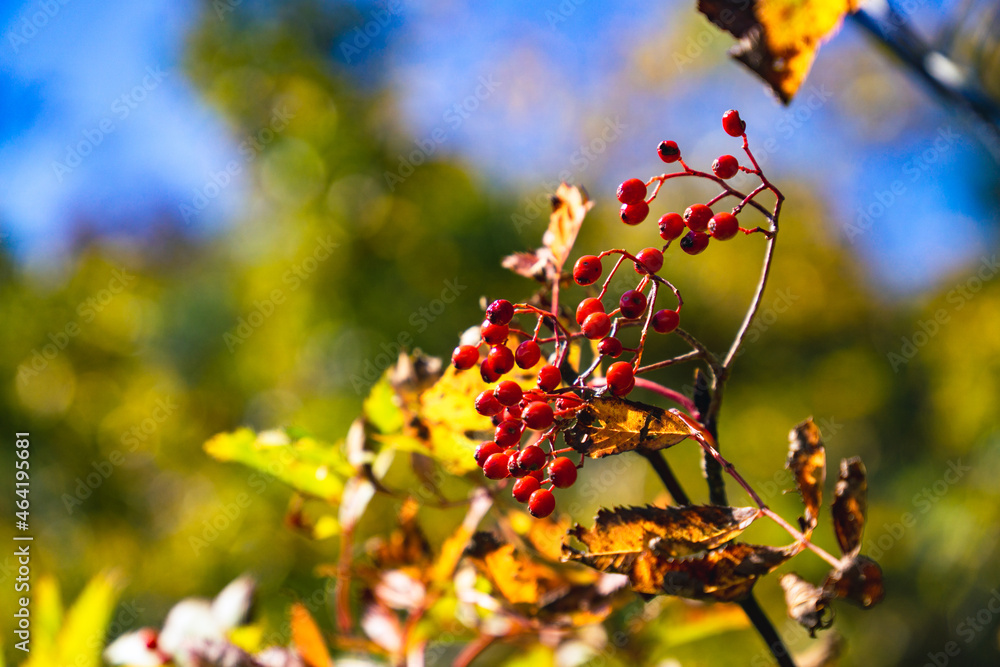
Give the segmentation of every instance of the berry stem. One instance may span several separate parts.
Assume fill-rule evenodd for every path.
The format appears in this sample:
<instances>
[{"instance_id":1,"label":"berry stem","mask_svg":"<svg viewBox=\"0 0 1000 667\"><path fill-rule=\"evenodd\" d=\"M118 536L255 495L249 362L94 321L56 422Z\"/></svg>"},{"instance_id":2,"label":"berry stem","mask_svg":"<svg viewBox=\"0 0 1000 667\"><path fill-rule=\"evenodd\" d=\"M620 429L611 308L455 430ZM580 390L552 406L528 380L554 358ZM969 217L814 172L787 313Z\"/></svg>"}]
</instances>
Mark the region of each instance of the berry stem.
<instances>
[{"instance_id":1,"label":"berry stem","mask_svg":"<svg viewBox=\"0 0 1000 667\"><path fill-rule=\"evenodd\" d=\"M652 381L643 378L635 377L635 387L645 389L655 393L681 406L687 412L696 418L699 413L693 402L681 393Z\"/></svg>"},{"instance_id":2,"label":"berry stem","mask_svg":"<svg viewBox=\"0 0 1000 667\"><path fill-rule=\"evenodd\" d=\"M696 359L702 358L702 353L697 350L693 350L684 354L636 369L635 373L637 376L642 373L650 372L658 369Z\"/></svg>"}]
</instances>

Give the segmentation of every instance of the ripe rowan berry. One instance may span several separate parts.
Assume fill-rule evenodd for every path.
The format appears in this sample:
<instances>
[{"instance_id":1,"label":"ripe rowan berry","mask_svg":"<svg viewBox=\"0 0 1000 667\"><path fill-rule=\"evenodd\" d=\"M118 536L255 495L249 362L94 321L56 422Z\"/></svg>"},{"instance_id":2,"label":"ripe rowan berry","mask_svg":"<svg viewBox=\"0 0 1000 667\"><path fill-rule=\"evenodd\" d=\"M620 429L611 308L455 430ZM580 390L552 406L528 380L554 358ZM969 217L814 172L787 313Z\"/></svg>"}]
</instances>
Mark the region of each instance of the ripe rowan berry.
<instances>
[{"instance_id":1,"label":"ripe rowan berry","mask_svg":"<svg viewBox=\"0 0 1000 667\"><path fill-rule=\"evenodd\" d=\"M525 476L517 481L513 486L512 493L513 497L518 501L522 503L528 502L532 494L539 489L540 485L539 480L532 476Z\"/></svg>"},{"instance_id":2,"label":"ripe rowan berry","mask_svg":"<svg viewBox=\"0 0 1000 667\"><path fill-rule=\"evenodd\" d=\"M659 333L665 334L673 332L679 326L679 314L676 310L664 309L654 313L651 324L654 330Z\"/></svg>"},{"instance_id":3,"label":"ripe rowan berry","mask_svg":"<svg viewBox=\"0 0 1000 667\"><path fill-rule=\"evenodd\" d=\"M491 323L499 325L506 325L510 322L514 315L514 309L513 304L506 300L500 299L492 302L488 307L486 312L487 318Z\"/></svg>"},{"instance_id":4,"label":"ripe rowan berry","mask_svg":"<svg viewBox=\"0 0 1000 667\"><path fill-rule=\"evenodd\" d=\"M642 263L633 263L636 272L642 275L647 274L647 268L649 273L656 273L662 268L664 259L661 251L656 248L645 248L636 254L636 258Z\"/></svg>"},{"instance_id":5,"label":"ripe rowan berry","mask_svg":"<svg viewBox=\"0 0 1000 667\"><path fill-rule=\"evenodd\" d=\"M582 286L586 286L594 283L600 276L602 272L602 266L601 261L597 256L588 255L578 259L574 266L573 272L573 276L576 283Z\"/></svg>"},{"instance_id":6,"label":"ripe rowan berry","mask_svg":"<svg viewBox=\"0 0 1000 667\"><path fill-rule=\"evenodd\" d=\"M681 158L681 153L675 141L662 141L658 147L657 152L662 161L669 164L674 162Z\"/></svg>"},{"instance_id":7,"label":"ripe rowan berry","mask_svg":"<svg viewBox=\"0 0 1000 667\"><path fill-rule=\"evenodd\" d=\"M477 346L467 345L463 345L455 348L452 355L452 362L454 367L458 370L466 370L475 366L479 359L479 352Z\"/></svg>"},{"instance_id":8,"label":"ripe rowan berry","mask_svg":"<svg viewBox=\"0 0 1000 667\"><path fill-rule=\"evenodd\" d=\"M522 369L528 369L537 364L540 359L541 353L540 348L536 341L532 340L525 340L515 349L515 362L518 367Z\"/></svg>"},{"instance_id":9,"label":"ripe rowan berry","mask_svg":"<svg viewBox=\"0 0 1000 667\"><path fill-rule=\"evenodd\" d=\"M688 228L693 231L698 232L703 232L707 227L708 223L712 217L713 213L711 208L703 204L694 204L686 209L683 218Z\"/></svg>"},{"instance_id":10,"label":"ripe rowan berry","mask_svg":"<svg viewBox=\"0 0 1000 667\"><path fill-rule=\"evenodd\" d=\"M613 358L617 358L621 353L623 349L623 346L620 340L614 337L606 337L598 344L598 350L600 354Z\"/></svg>"},{"instance_id":11,"label":"ripe rowan berry","mask_svg":"<svg viewBox=\"0 0 1000 667\"><path fill-rule=\"evenodd\" d=\"M502 451L500 447L493 441L486 441L478 445L474 453L474 457L478 465L482 467L491 455Z\"/></svg>"},{"instance_id":12,"label":"ripe rowan berry","mask_svg":"<svg viewBox=\"0 0 1000 667\"><path fill-rule=\"evenodd\" d=\"M644 221L648 216L649 212L649 207L645 200L630 204L623 204L620 209L620 218L625 224L632 225L637 225Z\"/></svg>"},{"instance_id":13,"label":"ripe rowan berry","mask_svg":"<svg viewBox=\"0 0 1000 667\"><path fill-rule=\"evenodd\" d=\"M662 215L658 222L660 237L666 241L671 241L681 236L686 228L685 222L681 215L675 212L672 212Z\"/></svg>"},{"instance_id":14,"label":"ripe rowan berry","mask_svg":"<svg viewBox=\"0 0 1000 667\"><path fill-rule=\"evenodd\" d=\"M732 213L726 212L721 212L714 215L710 221L708 226L708 230L712 237L719 240L727 240L735 236L739 230L739 223L736 217Z\"/></svg>"},{"instance_id":15,"label":"ripe rowan berry","mask_svg":"<svg viewBox=\"0 0 1000 667\"><path fill-rule=\"evenodd\" d=\"M628 290L622 294L619 304L620 305L621 315L627 319L635 319L640 317L646 309L647 301L645 296L641 291L634 290Z\"/></svg>"},{"instance_id":16,"label":"ripe rowan berry","mask_svg":"<svg viewBox=\"0 0 1000 667\"><path fill-rule=\"evenodd\" d=\"M503 374L495 369L493 364L489 357L488 357L482 361L480 365L481 376L484 382L489 383L496 382Z\"/></svg>"},{"instance_id":17,"label":"ripe rowan berry","mask_svg":"<svg viewBox=\"0 0 1000 667\"><path fill-rule=\"evenodd\" d=\"M745 132L746 124L741 118L737 110L730 109L723 114L722 119L722 123L724 131L731 136L738 137L742 136Z\"/></svg>"},{"instance_id":18,"label":"ripe rowan berry","mask_svg":"<svg viewBox=\"0 0 1000 667\"><path fill-rule=\"evenodd\" d=\"M537 445L532 444L526 447L520 453L518 457L519 464L525 469L529 471L539 470L544 466L547 459L547 455L543 449Z\"/></svg>"},{"instance_id":19,"label":"ripe rowan berry","mask_svg":"<svg viewBox=\"0 0 1000 667\"><path fill-rule=\"evenodd\" d=\"M523 391L518 383L510 380L499 383L495 389L494 394L499 402L505 406L511 406L515 405L521 401L523 395Z\"/></svg>"},{"instance_id":20,"label":"ripe rowan berry","mask_svg":"<svg viewBox=\"0 0 1000 667\"><path fill-rule=\"evenodd\" d=\"M548 489L537 489L531 495L528 502L528 510L531 515L536 518L544 518L550 515L554 511L555 505L555 500L553 494Z\"/></svg>"},{"instance_id":21,"label":"ripe rowan berry","mask_svg":"<svg viewBox=\"0 0 1000 667\"><path fill-rule=\"evenodd\" d=\"M497 480L505 478L510 475L507 467L509 459L508 455L502 452L493 454L487 458L483 466L483 470L486 477L490 479Z\"/></svg>"},{"instance_id":22,"label":"ripe rowan berry","mask_svg":"<svg viewBox=\"0 0 1000 667\"><path fill-rule=\"evenodd\" d=\"M702 232L690 231L680 240L680 246L683 251L690 255L696 255L701 253L707 248L710 239L709 235Z\"/></svg>"},{"instance_id":23,"label":"ripe rowan berry","mask_svg":"<svg viewBox=\"0 0 1000 667\"><path fill-rule=\"evenodd\" d=\"M558 387L561 381L561 373L554 365L546 365L541 368L537 377L537 386L543 391L547 392L552 391Z\"/></svg>"},{"instance_id":24,"label":"ripe rowan berry","mask_svg":"<svg viewBox=\"0 0 1000 667\"><path fill-rule=\"evenodd\" d=\"M504 447L515 445L519 442L523 431L523 423L519 421L509 420L505 420L496 427L494 434L494 440L499 446Z\"/></svg>"},{"instance_id":25,"label":"ripe rowan berry","mask_svg":"<svg viewBox=\"0 0 1000 667\"><path fill-rule=\"evenodd\" d=\"M584 336L591 340L598 340L607 336L610 331L611 323L609 316L605 313L597 312L589 315L584 321L581 327Z\"/></svg>"},{"instance_id":26,"label":"ripe rowan berry","mask_svg":"<svg viewBox=\"0 0 1000 667\"><path fill-rule=\"evenodd\" d=\"M481 334L483 341L491 345L498 345L505 342L509 334L509 327L505 324L501 325L492 323L488 319L483 322L481 328Z\"/></svg>"},{"instance_id":27,"label":"ripe rowan berry","mask_svg":"<svg viewBox=\"0 0 1000 667\"><path fill-rule=\"evenodd\" d=\"M492 346L487 356L487 360L495 371L501 375L505 374L512 370L514 365L514 354L506 345L500 344Z\"/></svg>"},{"instance_id":28,"label":"ripe rowan berry","mask_svg":"<svg viewBox=\"0 0 1000 667\"><path fill-rule=\"evenodd\" d=\"M715 175L722 179L729 179L735 176L739 170L739 164L737 160L734 156L726 154L718 157L712 164L712 170Z\"/></svg>"},{"instance_id":29,"label":"ripe rowan berry","mask_svg":"<svg viewBox=\"0 0 1000 667\"><path fill-rule=\"evenodd\" d=\"M554 420L554 413L552 408L548 403L539 401L530 403L524 410L522 417L525 425L530 429L535 430L543 430L551 426Z\"/></svg>"},{"instance_id":30,"label":"ripe rowan berry","mask_svg":"<svg viewBox=\"0 0 1000 667\"><path fill-rule=\"evenodd\" d=\"M577 307L575 317L578 324L582 324L590 314L597 312L606 312L603 303L597 298L590 297L582 300Z\"/></svg>"},{"instance_id":31,"label":"ripe rowan berry","mask_svg":"<svg viewBox=\"0 0 1000 667\"><path fill-rule=\"evenodd\" d=\"M622 396L628 393L634 385L634 371L631 363L623 362L615 362L609 367L606 378L607 385L615 395Z\"/></svg>"},{"instance_id":32,"label":"ripe rowan berry","mask_svg":"<svg viewBox=\"0 0 1000 667\"><path fill-rule=\"evenodd\" d=\"M634 204L644 200L647 192L647 188L644 182L636 178L632 178L626 180L619 185L617 191L617 200L623 204Z\"/></svg>"},{"instance_id":33,"label":"ripe rowan berry","mask_svg":"<svg viewBox=\"0 0 1000 667\"><path fill-rule=\"evenodd\" d=\"M563 457L559 457L550 462L548 469L549 472L548 477L555 487L560 488L568 488L574 484L578 475L576 466L570 459Z\"/></svg>"}]
</instances>

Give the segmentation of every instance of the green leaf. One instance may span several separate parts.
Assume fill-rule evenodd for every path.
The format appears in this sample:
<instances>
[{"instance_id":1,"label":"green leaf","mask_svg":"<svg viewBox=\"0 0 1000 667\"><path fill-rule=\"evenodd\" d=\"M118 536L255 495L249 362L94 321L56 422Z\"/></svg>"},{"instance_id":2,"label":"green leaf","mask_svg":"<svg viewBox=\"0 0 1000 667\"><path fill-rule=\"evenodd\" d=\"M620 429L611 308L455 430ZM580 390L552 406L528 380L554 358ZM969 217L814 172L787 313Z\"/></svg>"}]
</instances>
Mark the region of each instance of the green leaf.
<instances>
[{"instance_id":1,"label":"green leaf","mask_svg":"<svg viewBox=\"0 0 1000 667\"><path fill-rule=\"evenodd\" d=\"M257 434L251 429L243 428L230 433L218 434L205 443L204 450L219 461L237 462L265 473L285 483L302 493L332 502L339 501L347 479L356 473L340 446L321 442L309 437L303 437L293 440L285 431L268 431Z\"/></svg>"}]
</instances>

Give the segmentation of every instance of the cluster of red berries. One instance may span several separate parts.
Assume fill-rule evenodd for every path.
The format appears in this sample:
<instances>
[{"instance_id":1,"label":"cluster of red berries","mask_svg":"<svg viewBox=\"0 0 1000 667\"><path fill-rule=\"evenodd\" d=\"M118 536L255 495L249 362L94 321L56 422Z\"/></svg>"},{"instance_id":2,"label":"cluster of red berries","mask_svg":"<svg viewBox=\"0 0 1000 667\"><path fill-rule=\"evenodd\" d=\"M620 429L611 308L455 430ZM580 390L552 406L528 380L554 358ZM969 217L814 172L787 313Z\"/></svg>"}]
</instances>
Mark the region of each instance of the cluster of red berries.
<instances>
[{"instance_id":1,"label":"cluster of red berries","mask_svg":"<svg viewBox=\"0 0 1000 667\"><path fill-rule=\"evenodd\" d=\"M668 244L684 235L679 244L682 250L691 255L696 255L704 251L712 238L722 241L733 238L739 231L750 232L740 227L737 217L733 212L725 211L715 213L709 205L699 203L688 207L683 214L668 212L658 219L659 236ZM652 179L648 184L637 178L626 179L618 188L617 197L621 203L620 214L621 220L627 225L638 225L648 217L650 204L656 196L656 191L647 200L647 188L655 182L661 184L665 179L666 175ZM727 154L717 158L712 165L712 172L717 179L728 180L737 175L741 169L750 172L754 171L740 166L737 157ZM662 161L669 164L679 161L687 174L696 175L683 162L680 150L675 141L664 141L659 144L657 152ZM744 137L745 125L736 110L729 110L722 116L722 124L726 133L734 137Z\"/></svg>"}]
</instances>

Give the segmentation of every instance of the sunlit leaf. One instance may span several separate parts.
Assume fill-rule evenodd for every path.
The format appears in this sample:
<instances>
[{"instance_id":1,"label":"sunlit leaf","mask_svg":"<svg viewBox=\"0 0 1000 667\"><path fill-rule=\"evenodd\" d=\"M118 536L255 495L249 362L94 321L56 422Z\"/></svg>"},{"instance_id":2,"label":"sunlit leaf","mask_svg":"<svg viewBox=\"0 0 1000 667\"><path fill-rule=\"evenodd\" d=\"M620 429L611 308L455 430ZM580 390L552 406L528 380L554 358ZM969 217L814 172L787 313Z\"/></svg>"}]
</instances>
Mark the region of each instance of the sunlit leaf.
<instances>
[{"instance_id":1,"label":"sunlit leaf","mask_svg":"<svg viewBox=\"0 0 1000 667\"><path fill-rule=\"evenodd\" d=\"M293 644L307 667L329 667L332 663L330 655L320 630L312 616L306 607L299 603L295 603L291 606L290 615L290 626Z\"/></svg>"},{"instance_id":2,"label":"sunlit leaf","mask_svg":"<svg viewBox=\"0 0 1000 667\"><path fill-rule=\"evenodd\" d=\"M103 638L113 613L122 585L120 576L112 572L105 572L92 578L71 606L66 610L53 644L42 647L42 652L37 652L34 644L24 667L47 667L51 665L78 665L82 667L97 667L102 664L101 655L102 643L94 639ZM47 594L46 605L57 603L57 598ZM54 609L41 610L51 620L54 616Z\"/></svg>"},{"instance_id":3,"label":"sunlit leaf","mask_svg":"<svg viewBox=\"0 0 1000 667\"><path fill-rule=\"evenodd\" d=\"M283 431L269 431L258 434L246 427L230 433L218 434L205 443L204 448L208 454L221 461L239 462L276 478L303 493L328 501L339 501L346 480L354 474L354 468L347 462L345 453L339 446L327 444L308 437L293 439Z\"/></svg>"},{"instance_id":4,"label":"sunlit leaf","mask_svg":"<svg viewBox=\"0 0 1000 667\"><path fill-rule=\"evenodd\" d=\"M795 620L808 630L811 636L815 637L815 630L829 628L833 621L831 608L829 606L829 599L823 590L804 580L794 573L786 573L779 580L785 594L786 603L789 617Z\"/></svg>"},{"instance_id":5,"label":"sunlit leaf","mask_svg":"<svg viewBox=\"0 0 1000 667\"><path fill-rule=\"evenodd\" d=\"M648 452L663 449L678 443L690 435L690 429L683 420L664 409L617 397L603 396L591 400L577 412L575 425L565 431L565 441L577 451L593 458L597 458L632 451Z\"/></svg>"},{"instance_id":6,"label":"sunlit leaf","mask_svg":"<svg viewBox=\"0 0 1000 667\"><path fill-rule=\"evenodd\" d=\"M868 608L880 602L884 597L885 593L881 568L876 562L863 556L858 555L851 558L843 568L831 571L824 583L823 588L826 594L850 601L864 608Z\"/></svg>"},{"instance_id":7,"label":"sunlit leaf","mask_svg":"<svg viewBox=\"0 0 1000 667\"><path fill-rule=\"evenodd\" d=\"M844 555L855 556L859 554L867 510L867 483L865 466L859 457L841 460L839 477L835 490L832 511L835 533L840 549Z\"/></svg>"},{"instance_id":8,"label":"sunlit leaf","mask_svg":"<svg viewBox=\"0 0 1000 667\"><path fill-rule=\"evenodd\" d=\"M503 266L523 276L545 282L558 278L574 244L581 225L586 214L593 205L583 188L561 183L556 192L551 198L553 209L548 227L543 237L543 246L532 252L519 252L505 258L502 263Z\"/></svg>"},{"instance_id":9,"label":"sunlit leaf","mask_svg":"<svg viewBox=\"0 0 1000 667\"><path fill-rule=\"evenodd\" d=\"M826 475L826 456L819 429L810 417L798 425L789 433L790 443L786 466L793 473L798 491L805 505L805 517L800 521L804 533L809 537L818 522L818 513L822 500L822 493Z\"/></svg>"},{"instance_id":10,"label":"sunlit leaf","mask_svg":"<svg viewBox=\"0 0 1000 667\"><path fill-rule=\"evenodd\" d=\"M731 55L758 74L786 105L799 89L810 69L820 44L836 33L845 15L858 9L861 0L757 0L753 2L736 2L732 0L698 0L698 9L718 27L730 33L740 41L731 51Z\"/></svg>"}]
</instances>

